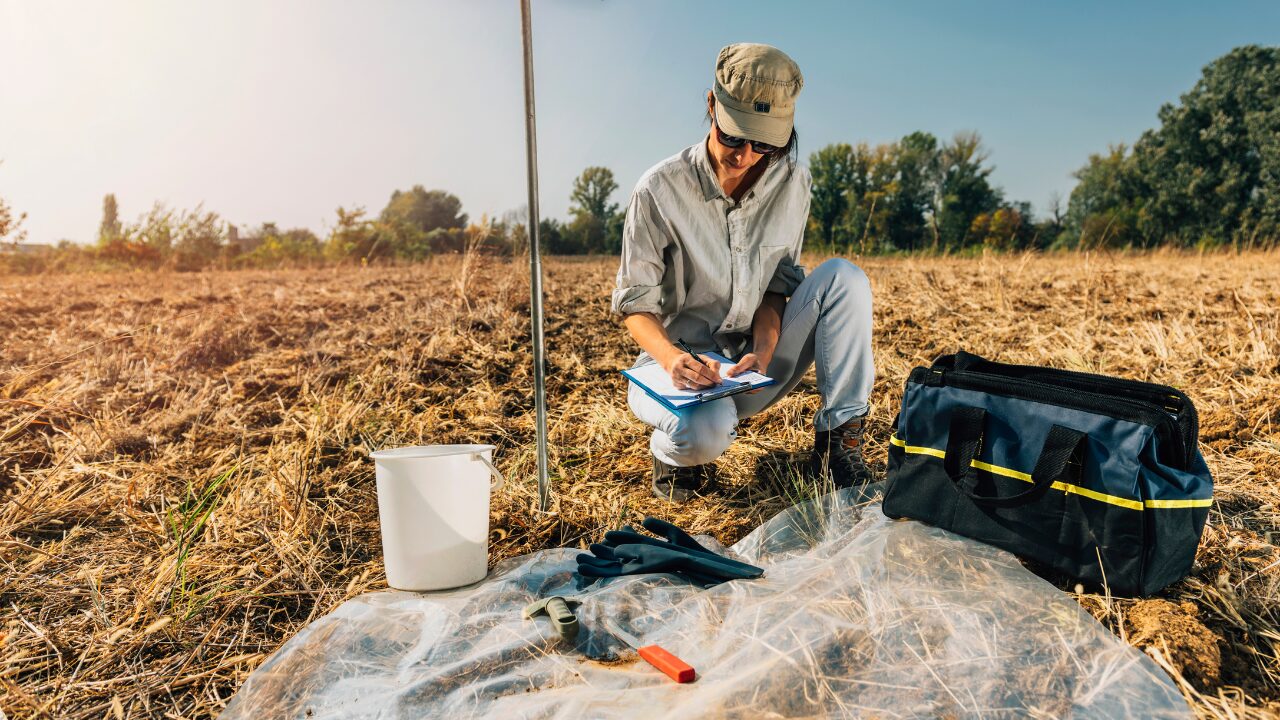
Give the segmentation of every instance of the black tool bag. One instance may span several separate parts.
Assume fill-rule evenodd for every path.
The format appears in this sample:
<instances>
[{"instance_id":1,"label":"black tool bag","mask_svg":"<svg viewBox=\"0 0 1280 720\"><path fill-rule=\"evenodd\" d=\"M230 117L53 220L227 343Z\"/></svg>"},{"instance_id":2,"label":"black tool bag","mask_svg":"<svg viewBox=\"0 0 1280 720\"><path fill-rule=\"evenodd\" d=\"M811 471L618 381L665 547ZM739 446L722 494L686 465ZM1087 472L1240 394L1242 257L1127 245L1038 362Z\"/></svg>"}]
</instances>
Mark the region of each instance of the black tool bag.
<instances>
[{"instance_id":1,"label":"black tool bag","mask_svg":"<svg viewBox=\"0 0 1280 720\"><path fill-rule=\"evenodd\" d=\"M1064 370L996 363L965 352L939 357L930 368L916 367L909 377L891 441L883 509L888 516L913 518L1005 549L1083 581L1107 584L1114 594L1149 595L1189 574L1212 500L1212 478L1198 448L1198 417L1189 397L1172 387Z\"/></svg>"}]
</instances>

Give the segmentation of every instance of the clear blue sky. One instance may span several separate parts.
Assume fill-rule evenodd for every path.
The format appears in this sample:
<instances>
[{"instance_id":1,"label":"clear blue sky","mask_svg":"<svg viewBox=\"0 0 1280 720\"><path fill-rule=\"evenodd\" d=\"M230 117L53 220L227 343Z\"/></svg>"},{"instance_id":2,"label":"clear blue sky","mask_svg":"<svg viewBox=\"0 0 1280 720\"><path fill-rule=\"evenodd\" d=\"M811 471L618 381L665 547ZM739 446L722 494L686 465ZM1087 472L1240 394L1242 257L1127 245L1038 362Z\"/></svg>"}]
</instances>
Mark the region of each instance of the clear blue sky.
<instances>
[{"instance_id":1,"label":"clear blue sky","mask_svg":"<svg viewBox=\"0 0 1280 720\"><path fill-rule=\"evenodd\" d=\"M525 205L519 18L517 0L364 2L220 0L206 3L120 0L112 3L0 0L0 196L29 216L30 242L94 239L104 193L117 193L124 219L134 219L158 199L180 209L200 204L245 227L269 220L324 232L339 205L381 210L393 189L419 184L456 193L474 219ZM1204 64L1240 44L1280 44L1280 2L917 2L913 3L533 0L543 216L566 216L570 182L586 165L608 165L618 177L620 204L644 169L702 137L701 104L719 47L734 41L768 42L793 55L807 78L796 115L803 156L830 142L888 142L920 128L944 138L963 128L981 132L1007 198L1030 200L1039 212L1054 191L1068 195L1074 170L1110 143L1129 142L1155 123L1157 109L1191 87Z\"/></svg>"}]
</instances>

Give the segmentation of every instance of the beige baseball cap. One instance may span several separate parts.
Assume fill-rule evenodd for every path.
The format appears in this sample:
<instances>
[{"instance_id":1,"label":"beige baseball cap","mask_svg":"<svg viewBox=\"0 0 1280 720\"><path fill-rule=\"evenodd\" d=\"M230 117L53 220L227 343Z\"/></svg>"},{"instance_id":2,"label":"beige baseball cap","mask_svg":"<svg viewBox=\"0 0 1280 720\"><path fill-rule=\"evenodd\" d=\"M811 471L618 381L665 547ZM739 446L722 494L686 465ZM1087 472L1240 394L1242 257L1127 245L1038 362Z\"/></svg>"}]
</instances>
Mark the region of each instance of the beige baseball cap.
<instances>
[{"instance_id":1,"label":"beige baseball cap","mask_svg":"<svg viewBox=\"0 0 1280 720\"><path fill-rule=\"evenodd\" d=\"M776 146L783 146L789 141L793 126L795 100L803 85L803 77L797 64L781 50L765 44L739 43L724 47L719 53L716 64L714 93L716 117L719 125L725 133Z\"/></svg>"}]
</instances>

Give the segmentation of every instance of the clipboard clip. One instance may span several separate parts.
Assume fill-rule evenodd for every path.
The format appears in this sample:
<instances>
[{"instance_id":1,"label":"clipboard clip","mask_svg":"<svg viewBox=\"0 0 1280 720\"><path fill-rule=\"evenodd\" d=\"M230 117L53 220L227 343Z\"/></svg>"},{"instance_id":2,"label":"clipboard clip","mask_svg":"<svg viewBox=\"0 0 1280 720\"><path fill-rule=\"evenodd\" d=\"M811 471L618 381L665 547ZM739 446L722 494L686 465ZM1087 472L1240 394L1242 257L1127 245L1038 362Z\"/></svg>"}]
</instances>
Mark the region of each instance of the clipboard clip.
<instances>
[{"instance_id":1,"label":"clipboard clip","mask_svg":"<svg viewBox=\"0 0 1280 720\"><path fill-rule=\"evenodd\" d=\"M710 390L698 393L693 397L699 401L706 399L717 399L721 397L727 397L744 392L749 391L753 387L750 383L744 382L736 382L735 385L717 390Z\"/></svg>"}]
</instances>

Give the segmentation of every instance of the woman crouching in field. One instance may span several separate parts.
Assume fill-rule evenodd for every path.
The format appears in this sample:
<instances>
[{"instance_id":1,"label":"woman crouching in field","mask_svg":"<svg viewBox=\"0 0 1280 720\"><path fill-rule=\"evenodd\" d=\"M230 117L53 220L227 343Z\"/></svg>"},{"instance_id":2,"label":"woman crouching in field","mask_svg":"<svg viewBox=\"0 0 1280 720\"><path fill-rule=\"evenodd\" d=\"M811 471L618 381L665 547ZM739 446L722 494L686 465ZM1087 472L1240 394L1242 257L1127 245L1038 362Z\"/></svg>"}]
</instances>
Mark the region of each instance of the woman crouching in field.
<instances>
[{"instance_id":1,"label":"woman crouching in field","mask_svg":"<svg viewBox=\"0 0 1280 720\"><path fill-rule=\"evenodd\" d=\"M714 90L706 95L711 130L705 139L648 170L637 183L626 212L621 263L611 304L642 351L632 367L658 362L679 389L706 389L720 383L719 364L708 358L705 365L672 343L681 338L697 353L714 350L733 360L730 376L754 369L778 380L776 384L673 413L632 383L627 399L635 416L652 426L653 489L657 497L685 501L704 487L710 465L734 441L736 423L767 408L791 391L814 361L823 408L816 415L811 471L843 488L870 480L861 452L864 419L874 378L871 344L871 292L865 273L845 259L830 259L807 276L798 264L809 206L810 174L799 165L793 106L804 82L798 66L782 51L764 44L735 44L722 49L716 62Z\"/></svg>"}]
</instances>

